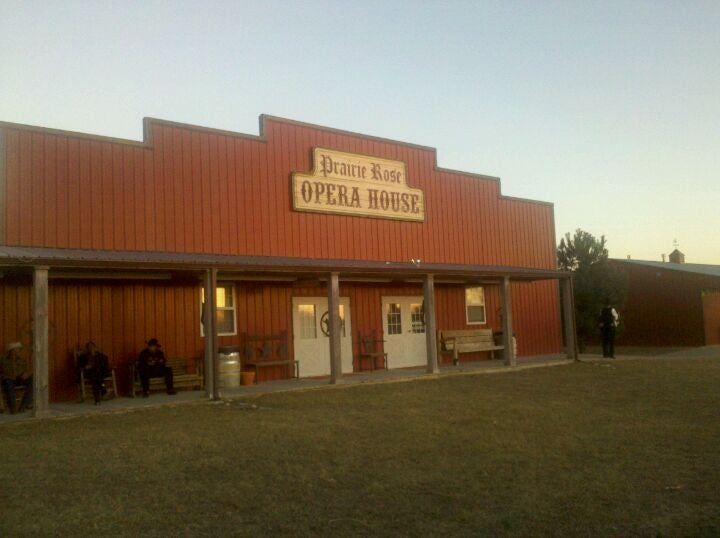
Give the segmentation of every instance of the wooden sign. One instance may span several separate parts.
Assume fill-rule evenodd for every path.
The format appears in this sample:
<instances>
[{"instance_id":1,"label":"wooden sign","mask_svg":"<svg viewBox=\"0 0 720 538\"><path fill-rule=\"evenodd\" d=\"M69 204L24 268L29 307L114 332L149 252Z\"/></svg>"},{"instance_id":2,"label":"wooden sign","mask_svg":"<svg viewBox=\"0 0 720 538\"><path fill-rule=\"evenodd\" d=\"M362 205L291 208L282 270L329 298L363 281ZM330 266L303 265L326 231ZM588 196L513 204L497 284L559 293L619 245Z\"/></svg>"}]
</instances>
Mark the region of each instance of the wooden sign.
<instances>
[{"instance_id":1,"label":"wooden sign","mask_svg":"<svg viewBox=\"0 0 720 538\"><path fill-rule=\"evenodd\" d=\"M425 219L424 192L420 189L409 187L407 183L406 166L404 162L385 159L321 148L313 148L313 169L311 174L296 172L292 174L293 209L299 211L339 214L421 222Z\"/></svg>"}]
</instances>

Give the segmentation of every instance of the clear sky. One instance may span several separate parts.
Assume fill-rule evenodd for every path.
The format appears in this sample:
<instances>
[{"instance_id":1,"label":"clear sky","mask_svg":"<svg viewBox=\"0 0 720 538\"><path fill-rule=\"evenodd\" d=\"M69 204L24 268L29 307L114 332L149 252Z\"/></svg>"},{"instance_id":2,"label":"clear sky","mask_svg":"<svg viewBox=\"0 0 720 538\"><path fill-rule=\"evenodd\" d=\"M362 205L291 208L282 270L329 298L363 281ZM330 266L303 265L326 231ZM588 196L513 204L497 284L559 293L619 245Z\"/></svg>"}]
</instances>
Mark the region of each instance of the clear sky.
<instances>
[{"instance_id":1,"label":"clear sky","mask_svg":"<svg viewBox=\"0 0 720 538\"><path fill-rule=\"evenodd\" d=\"M646 1L397 1L148 1L0 0L0 120L141 140L142 118L147 116L254 134L258 133L258 115L264 113L438 148L440 166L501 177L503 194L555 202L557 235L580 228L607 237L611 257L658 260L678 242L688 262L720 264L720 0Z\"/></svg>"}]
</instances>

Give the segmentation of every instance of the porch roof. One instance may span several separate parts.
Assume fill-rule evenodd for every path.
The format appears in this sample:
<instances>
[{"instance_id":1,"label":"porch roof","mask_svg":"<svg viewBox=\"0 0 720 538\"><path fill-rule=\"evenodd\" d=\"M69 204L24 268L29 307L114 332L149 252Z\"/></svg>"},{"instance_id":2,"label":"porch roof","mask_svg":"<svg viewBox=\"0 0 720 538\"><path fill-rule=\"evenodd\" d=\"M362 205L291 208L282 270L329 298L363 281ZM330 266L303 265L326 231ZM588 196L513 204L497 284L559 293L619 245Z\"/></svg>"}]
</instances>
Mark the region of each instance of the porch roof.
<instances>
[{"instance_id":1,"label":"porch roof","mask_svg":"<svg viewBox=\"0 0 720 538\"><path fill-rule=\"evenodd\" d=\"M287 257L255 256L151 251L122 251L6 246L0 246L0 267L13 268L40 266L77 271L80 275L84 271L98 270L102 271L125 270L198 272L213 268L226 273L233 273L239 276L267 275L284 276L295 275L312 276L333 272L343 276L377 278L418 278L428 274L459 279L476 279L501 280L505 277L520 281L528 281L571 278L571 273L556 270L522 267L461 264L428 263L418 260L396 261L348 260Z\"/></svg>"}]
</instances>

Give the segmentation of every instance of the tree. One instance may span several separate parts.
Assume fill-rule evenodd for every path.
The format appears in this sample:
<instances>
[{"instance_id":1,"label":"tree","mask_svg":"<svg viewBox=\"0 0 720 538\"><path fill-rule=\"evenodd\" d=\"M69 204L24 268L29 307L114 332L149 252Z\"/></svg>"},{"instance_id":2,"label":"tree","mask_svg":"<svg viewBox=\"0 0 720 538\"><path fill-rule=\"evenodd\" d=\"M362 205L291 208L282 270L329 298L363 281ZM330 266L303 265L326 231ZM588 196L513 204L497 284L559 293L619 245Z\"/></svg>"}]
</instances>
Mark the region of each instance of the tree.
<instances>
[{"instance_id":1,"label":"tree","mask_svg":"<svg viewBox=\"0 0 720 538\"><path fill-rule=\"evenodd\" d=\"M561 240L557 252L559 269L567 271L576 271L580 269L589 268L595 263L608 260L608 252L605 246L606 242L604 234L598 241L591 233L577 229L573 238L568 231Z\"/></svg>"},{"instance_id":2,"label":"tree","mask_svg":"<svg viewBox=\"0 0 720 538\"><path fill-rule=\"evenodd\" d=\"M624 274L608 263L608 253L605 236L601 236L599 240L589 233L578 228L572 238L569 232L561 240L557 250L558 264L559 269L574 272L575 317L579 350L583 351L588 342L595 340L599 332L598 319L600 311L607 301L619 309L624 301L627 290L627 283Z\"/></svg>"}]
</instances>

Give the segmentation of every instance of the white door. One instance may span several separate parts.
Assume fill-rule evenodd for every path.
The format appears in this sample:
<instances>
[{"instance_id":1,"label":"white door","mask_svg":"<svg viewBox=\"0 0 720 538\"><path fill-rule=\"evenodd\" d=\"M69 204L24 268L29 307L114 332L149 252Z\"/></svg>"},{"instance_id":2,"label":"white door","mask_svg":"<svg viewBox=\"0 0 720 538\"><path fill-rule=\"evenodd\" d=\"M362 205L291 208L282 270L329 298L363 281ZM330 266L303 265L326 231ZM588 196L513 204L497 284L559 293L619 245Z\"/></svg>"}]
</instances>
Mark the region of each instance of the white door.
<instances>
[{"instance_id":1,"label":"white door","mask_svg":"<svg viewBox=\"0 0 720 538\"><path fill-rule=\"evenodd\" d=\"M330 375L330 364L328 318L328 302L326 297L295 297L292 301L293 314L294 356L299 362L299 373L301 377ZM340 302L341 334L341 360L343 373L349 373L353 372L352 347L352 334L349 298L341 297Z\"/></svg>"},{"instance_id":2,"label":"white door","mask_svg":"<svg viewBox=\"0 0 720 538\"><path fill-rule=\"evenodd\" d=\"M382 313L384 337L385 342L384 349L388 356L388 364L390 368L399 368L423 365L427 364L425 327L422 309L423 305L423 297L382 297Z\"/></svg>"}]
</instances>

